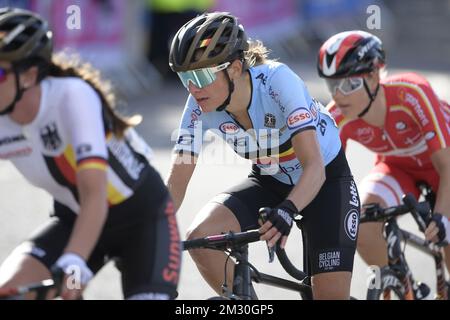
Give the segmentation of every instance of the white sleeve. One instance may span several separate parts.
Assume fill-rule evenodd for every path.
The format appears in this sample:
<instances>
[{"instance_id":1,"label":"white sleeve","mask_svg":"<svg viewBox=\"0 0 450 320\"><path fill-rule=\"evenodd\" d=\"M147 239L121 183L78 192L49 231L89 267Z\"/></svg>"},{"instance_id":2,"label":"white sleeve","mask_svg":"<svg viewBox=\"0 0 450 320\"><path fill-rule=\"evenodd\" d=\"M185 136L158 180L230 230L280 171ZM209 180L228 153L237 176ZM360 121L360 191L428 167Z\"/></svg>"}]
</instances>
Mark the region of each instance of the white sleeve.
<instances>
[{"instance_id":1,"label":"white sleeve","mask_svg":"<svg viewBox=\"0 0 450 320\"><path fill-rule=\"evenodd\" d=\"M77 162L91 158L98 158L106 160L108 158L107 151L104 124L102 114L102 106L100 98L91 86L83 80L74 80L71 84L62 116L64 125L68 127L70 136L70 142L73 148Z\"/></svg>"}]
</instances>

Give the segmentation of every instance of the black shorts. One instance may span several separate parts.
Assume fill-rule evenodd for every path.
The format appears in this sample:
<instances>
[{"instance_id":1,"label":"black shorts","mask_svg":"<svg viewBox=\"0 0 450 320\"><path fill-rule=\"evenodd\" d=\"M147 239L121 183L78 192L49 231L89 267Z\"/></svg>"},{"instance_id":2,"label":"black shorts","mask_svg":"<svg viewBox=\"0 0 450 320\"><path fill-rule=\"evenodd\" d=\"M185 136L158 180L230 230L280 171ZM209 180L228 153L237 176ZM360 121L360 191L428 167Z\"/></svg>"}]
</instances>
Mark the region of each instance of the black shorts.
<instances>
[{"instance_id":1,"label":"black shorts","mask_svg":"<svg viewBox=\"0 0 450 320\"><path fill-rule=\"evenodd\" d=\"M100 237L87 263L91 270L95 273L99 271L106 262L113 259L121 273L123 294L125 298L137 295L150 293L165 294L171 298L175 298L181 263L180 241L174 209L167 190L158 173L152 169L148 176L133 196L109 210L108 217ZM35 232L29 240L33 245L28 253L40 261L48 268L52 266L62 253L69 239L76 217L70 209L55 201L54 206L54 213L50 221L45 224Z\"/></svg>"},{"instance_id":2,"label":"black shorts","mask_svg":"<svg viewBox=\"0 0 450 320\"><path fill-rule=\"evenodd\" d=\"M356 243L360 211L360 204L358 192L346 159L345 154L342 149L334 160L326 166L326 180L316 197L309 205L302 210L302 233L304 245L306 250L304 268L310 275L327 272L346 271L352 272ZM259 227L258 222L258 210L262 207L274 207L281 203L288 195L292 189L292 186L284 184L269 176L258 174L254 169L245 181L216 197L211 201L223 204L231 210L239 221L242 230L247 230Z\"/></svg>"}]
</instances>

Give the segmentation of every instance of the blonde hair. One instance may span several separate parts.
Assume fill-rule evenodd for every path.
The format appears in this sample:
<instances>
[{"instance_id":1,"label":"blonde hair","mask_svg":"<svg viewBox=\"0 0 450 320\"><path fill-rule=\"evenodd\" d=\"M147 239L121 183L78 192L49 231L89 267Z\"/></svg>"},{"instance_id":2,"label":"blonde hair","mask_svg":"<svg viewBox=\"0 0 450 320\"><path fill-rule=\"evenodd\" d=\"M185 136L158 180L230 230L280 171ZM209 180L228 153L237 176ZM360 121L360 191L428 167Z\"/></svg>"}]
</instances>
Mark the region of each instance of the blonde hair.
<instances>
[{"instance_id":1,"label":"blonde hair","mask_svg":"<svg viewBox=\"0 0 450 320\"><path fill-rule=\"evenodd\" d=\"M55 77L77 77L88 83L95 91L101 99L102 106L106 132L110 131L118 137L123 137L124 132L127 128L135 126L141 122L142 118L140 115L135 115L131 117L126 117L119 114L116 109L117 101L116 97L112 89L110 82L102 79L100 75L100 71L96 69L90 64L82 61L78 55L65 52L61 52L53 55L51 64L50 64L47 75Z\"/></svg>"},{"instance_id":2,"label":"blonde hair","mask_svg":"<svg viewBox=\"0 0 450 320\"><path fill-rule=\"evenodd\" d=\"M247 70L248 68L264 64L270 61L276 61L273 59L269 59L268 57L271 51L265 47L262 41L258 40L249 40L249 49L244 52L244 66L243 70Z\"/></svg>"}]
</instances>

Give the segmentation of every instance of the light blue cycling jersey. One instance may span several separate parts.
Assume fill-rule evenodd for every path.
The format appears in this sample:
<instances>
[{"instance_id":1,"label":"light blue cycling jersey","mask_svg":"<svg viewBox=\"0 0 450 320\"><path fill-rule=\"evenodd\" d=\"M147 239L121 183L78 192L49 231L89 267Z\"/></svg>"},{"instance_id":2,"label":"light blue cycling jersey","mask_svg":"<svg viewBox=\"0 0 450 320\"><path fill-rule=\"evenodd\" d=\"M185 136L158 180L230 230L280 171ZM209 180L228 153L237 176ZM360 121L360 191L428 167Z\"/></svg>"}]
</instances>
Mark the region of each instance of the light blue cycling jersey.
<instances>
[{"instance_id":1,"label":"light blue cycling jersey","mask_svg":"<svg viewBox=\"0 0 450 320\"><path fill-rule=\"evenodd\" d=\"M201 148L204 134L207 130L211 130L227 142L238 155L252 160L260 174L267 174L284 183L292 185L296 184L303 170L291 145L291 138L296 134L305 130L316 130L317 139L320 145L321 154L325 165L331 162L339 152L341 145L336 124L331 116L321 103L311 98L303 81L287 65L277 62L271 62L249 69L252 89L251 101L248 107L248 114L254 128L247 131L226 111L203 113L192 95L189 96L185 107L175 148L176 152L188 152L195 156L199 155Z\"/></svg>"}]
</instances>

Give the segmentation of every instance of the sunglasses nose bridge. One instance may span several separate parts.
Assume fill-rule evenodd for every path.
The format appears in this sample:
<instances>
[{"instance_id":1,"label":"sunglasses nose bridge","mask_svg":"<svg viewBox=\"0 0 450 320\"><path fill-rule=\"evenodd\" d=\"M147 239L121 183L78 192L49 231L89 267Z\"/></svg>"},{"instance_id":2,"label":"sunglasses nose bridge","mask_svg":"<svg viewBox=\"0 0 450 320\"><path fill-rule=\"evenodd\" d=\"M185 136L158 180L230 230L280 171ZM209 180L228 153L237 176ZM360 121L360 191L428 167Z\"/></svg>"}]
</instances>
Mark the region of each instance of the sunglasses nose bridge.
<instances>
[{"instance_id":1,"label":"sunglasses nose bridge","mask_svg":"<svg viewBox=\"0 0 450 320\"><path fill-rule=\"evenodd\" d=\"M202 89L202 87L196 84L192 79L188 79L187 82L186 86L187 90L191 92L193 91L197 91L201 89Z\"/></svg>"},{"instance_id":2,"label":"sunglasses nose bridge","mask_svg":"<svg viewBox=\"0 0 450 320\"><path fill-rule=\"evenodd\" d=\"M341 81L336 79L327 79L326 82L328 89L332 96L336 95L338 90L340 87Z\"/></svg>"},{"instance_id":3,"label":"sunglasses nose bridge","mask_svg":"<svg viewBox=\"0 0 450 320\"><path fill-rule=\"evenodd\" d=\"M332 91L332 95L334 96L338 94L338 92L341 93L343 92L340 90L340 88L339 84L335 84L337 85L333 86Z\"/></svg>"}]
</instances>

